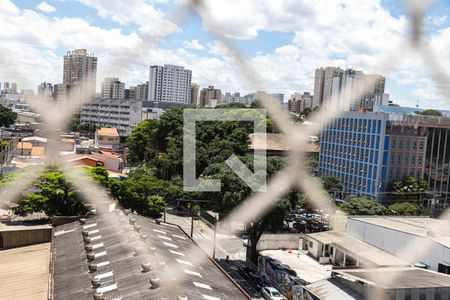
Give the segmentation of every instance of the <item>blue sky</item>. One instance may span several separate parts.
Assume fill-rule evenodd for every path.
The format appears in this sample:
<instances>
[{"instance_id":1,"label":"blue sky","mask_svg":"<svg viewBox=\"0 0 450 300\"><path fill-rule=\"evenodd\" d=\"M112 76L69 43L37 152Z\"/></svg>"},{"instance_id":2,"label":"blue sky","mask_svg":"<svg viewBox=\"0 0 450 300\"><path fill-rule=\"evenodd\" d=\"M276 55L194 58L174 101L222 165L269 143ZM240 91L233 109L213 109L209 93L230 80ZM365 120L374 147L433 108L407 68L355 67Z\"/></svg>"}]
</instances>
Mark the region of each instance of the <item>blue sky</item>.
<instances>
[{"instance_id":1,"label":"blue sky","mask_svg":"<svg viewBox=\"0 0 450 300\"><path fill-rule=\"evenodd\" d=\"M57 83L62 81L62 57L65 52L77 48L85 48L99 57L98 86L105 76L118 76L129 86L148 81L148 67L153 64L180 64L193 70L193 80L202 86L215 85L223 91L253 92L252 84L227 50L212 32L217 31L231 41L254 70L254 76L259 78L264 90L284 93L286 101L293 92L312 91L315 68L331 65L343 67L352 66L368 73L386 71L387 82L386 89L397 102L406 106L415 105L418 99L421 107L450 108L449 103L431 80L433 70L424 72L429 64L407 46L403 50L400 41L409 37L408 11L402 1L386 0L288 0L280 1L258 0L208 0L204 10L178 18L181 0L45 0L0 0L0 26L9 34L0 47L2 54L9 59L1 64L0 81L17 81L21 87L34 88L42 81ZM450 45L449 3L437 1L427 11L423 19L427 27L427 41L443 65L450 63L450 56L447 50ZM401 50L387 72L378 62L391 55L396 48Z\"/></svg>"}]
</instances>

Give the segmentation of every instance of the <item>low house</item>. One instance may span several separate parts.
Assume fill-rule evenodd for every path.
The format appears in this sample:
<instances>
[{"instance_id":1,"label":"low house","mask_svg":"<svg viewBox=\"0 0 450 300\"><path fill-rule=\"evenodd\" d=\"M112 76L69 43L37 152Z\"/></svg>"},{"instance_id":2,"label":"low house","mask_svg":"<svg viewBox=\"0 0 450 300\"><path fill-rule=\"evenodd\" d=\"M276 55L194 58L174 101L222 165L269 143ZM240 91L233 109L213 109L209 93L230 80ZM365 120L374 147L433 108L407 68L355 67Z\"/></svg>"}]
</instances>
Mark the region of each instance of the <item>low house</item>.
<instances>
[{"instance_id":1,"label":"low house","mask_svg":"<svg viewBox=\"0 0 450 300\"><path fill-rule=\"evenodd\" d=\"M95 135L95 144L97 147L104 148L108 148L112 149L118 147L120 143L119 133L117 129L115 128L100 128L96 130Z\"/></svg>"},{"instance_id":2,"label":"low house","mask_svg":"<svg viewBox=\"0 0 450 300\"><path fill-rule=\"evenodd\" d=\"M99 160L89 156L90 155L86 155L78 157L68 160L68 162L74 165L86 166L91 167L102 167L104 166L103 162L102 162Z\"/></svg>"},{"instance_id":3,"label":"low house","mask_svg":"<svg viewBox=\"0 0 450 300\"><path fill-rule=\"evenodd\" d=\"M33 146L31 153L31 156L34 157L40 157L40 158L45 156L46 154L46 147Z\"/></svg>"},{"instance_id":4,"label":"low house","mask_svg":"<svg viewBox=\"0 0 450 300\"><path fill-rule=\"evenodd\" d=\"M35 136L30 136L32 137L26 137L22 138L22 142L30 142L33 146L34 147L46 147L47 145L47 138Z\"/></svg>"},{"instance_id":5,"label":"low house","mask_svg":"<svg viewBox=\"0 0 450 300\"><path fill-rule=\"evenodd\" d=\"M62 138L61 141L61 146L60 151L69 152L73 152L75 147L75 140L72 138Z\"/></svg>"},{"instance_id":6,"label":"low house","mask_svg":"<svg viewBox=\"0 0 450 300\"><path fill-rule=\"evenodd\" d=\"M33 145L29 142L19 142L17 146L17 155L22 156L31 156Z\"/></svg>"},{"instance_id":7,"label":"low house","mask_svg":"<svg viewBox=\"0 0 450 300\"><path fill-rule=\"evenodd\" d=\"M374 267L397 266L409 266L409 263L389 253L377 248L354 237L346 232L334 231L326 231L316 233L304 234L300 240L302 250L307 250L309 255L315 258L321 263L331 263L336 266L345 267Z\"/></svg>"},{"instance_id":8,"label":"low house","mask_svg":"<svg viewBox=\"0 0 450 300\"><path fill-rule=\"evenodd\" d=\"M100 152L92 152L89 156L98 160L102 162L104 167L110 171L115 172L121 172L123 169L123 162L121 158L114 154L108 152L102 151Z\"/></svg>"}]
</instances>

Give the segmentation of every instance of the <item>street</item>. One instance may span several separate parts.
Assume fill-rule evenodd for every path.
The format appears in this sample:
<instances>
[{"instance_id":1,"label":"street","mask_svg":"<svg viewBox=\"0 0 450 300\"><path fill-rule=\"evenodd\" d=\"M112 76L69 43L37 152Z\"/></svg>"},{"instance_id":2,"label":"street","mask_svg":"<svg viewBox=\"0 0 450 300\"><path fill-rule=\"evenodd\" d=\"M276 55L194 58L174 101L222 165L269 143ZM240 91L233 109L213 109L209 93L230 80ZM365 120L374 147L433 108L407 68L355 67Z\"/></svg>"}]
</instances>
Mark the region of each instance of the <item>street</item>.
<instances>
[{"instance_id":1,"label":"street","mask_svg":"<svg viewBox=\"0 0 450 300\"><path fill-rule=\"evenodd\" d=\"M246 257L246 249L243 245L244 239L231 235L216 233L216 247L215 258L224 270L254 299L262 299L260 293L253 288L237 271L238 266L244 264ZM200 220L193 220L193 240L212 258L214 245L214 230ZM165 216L165 221L180 226L186 233L190 235L191 231L192 217L177 216L172 214L166 213ZM228 262L226 259L228 254Z\"/></svg>"}]
</instances>

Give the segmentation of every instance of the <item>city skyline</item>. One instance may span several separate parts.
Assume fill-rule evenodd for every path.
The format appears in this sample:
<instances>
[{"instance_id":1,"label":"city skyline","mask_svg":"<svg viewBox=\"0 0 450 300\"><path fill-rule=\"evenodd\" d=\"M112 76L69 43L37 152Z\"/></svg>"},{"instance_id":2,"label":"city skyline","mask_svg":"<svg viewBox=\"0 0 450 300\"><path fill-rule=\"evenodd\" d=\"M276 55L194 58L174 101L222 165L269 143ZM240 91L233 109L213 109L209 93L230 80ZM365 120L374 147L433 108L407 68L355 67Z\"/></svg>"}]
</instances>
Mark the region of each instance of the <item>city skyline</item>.
<instances>
[{"instance_id":1,"label":"city skyline","mask_svg":"<svg viewBox=\"0 0 450 300\"><path fill-rule=\"evenodd\" d=\"M130 86L139 84L146 81L149 65L179 64L193 71L192 81L203 87L214 85L224 91L246 94L254 91L236 67L223 45L208 34L211 26L197 16L190 17L177 26L167 18L176 6L170 2L152 4L136 1L129 5L122 1L115 1L114 5L101 1L46 1L5 1L1 2L2 25L9 34L0 51L12 58L0 81L14 81L24 88L34 88L43 81L54 83L59 83L62 71L61 56L67 51L78 48L85 48L99 58L97 91L100 91L101 79L108 77L118 77ZM271 15L270 5L264 2L257 7L250 3L235 3L236 9L243 11L254 11L255 18L249 19L238 14L233 22L229 11L221 9L221 2L207 1L213 17L227 25L224 34L232 39L267 85L266 91L290 95L296 92L313 91L315 69L326 66L353 67L366 73L381 73L374 67L374 62L395 48L396 42L408 35L408 24L404 17L405 9L392 1L347 1L331 4L326 8L323 3L300 3L295 11L289 12L296 6L287 2L279 6L275 15ZM386 73L386 92L391 95L391 99L403 106L415 106L418 99L420 107L449 108L449 103L437 91L422 61L415 56L405 55L403 62L394 66L393 72ZM430 42L441 61L448 60L444 50L449 46L448 28L449 24L444 13L449 10L445 3L437 3L424 19L430 32ZM303 14L305 21L282 22L273 28L269 18L290 20L297 12ZM346 32L357 25L361 27L360 34L346 36ZM30 24L37 24L21 30L18 26L25 17ZM44 36L40 36L39 24L45 25L49 33ZM20 74L27 74L26 67L34 74L33 78L20 78ZM26 39L31 37L37 41L31 46L25 46ZM314 22L307 24L307 20L313 17L320 17ZM327 33L319 39L317 34L323 31ZM347 21L340 20L346 15ZM332 10L334 17L329 17Z\"/></svg>"}]
</instances>

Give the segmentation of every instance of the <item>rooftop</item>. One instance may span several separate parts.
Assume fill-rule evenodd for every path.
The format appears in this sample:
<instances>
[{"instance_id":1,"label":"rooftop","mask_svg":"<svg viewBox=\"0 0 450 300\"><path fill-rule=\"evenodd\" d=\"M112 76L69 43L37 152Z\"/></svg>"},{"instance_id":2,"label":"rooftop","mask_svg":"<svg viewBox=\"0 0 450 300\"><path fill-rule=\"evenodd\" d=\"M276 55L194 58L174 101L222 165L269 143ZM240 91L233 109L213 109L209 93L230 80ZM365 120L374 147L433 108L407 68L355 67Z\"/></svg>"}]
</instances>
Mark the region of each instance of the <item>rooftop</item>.
<instances>
[{"instance_id":1,"label":"rooftop","mask_svg":"<svg viewBox=\"0 0 450 300\"><path fill-rule=\"evenodd\" d=\"M22 138L22 141L25 142L38 141L43 143L47 143L47 138L36 136L32 136L30 137L26 137Z\"/></svg>"},{"instance_id":2,"label":"rooftop","mask_svg":"<svg viewBox=\"0 0 450 300\"><path fill-rule=\"evenodd\" d=\"M250 139L250 149L255 150L262 150L264 149L270 151L290 151L290 147L285 135L276 133L253 133L249 135ZM306 143L307 147L304 152L319 152L319 146L311 142L311 143ZM257 141L264 141L265 138L265 144Z\"/></svg>"},{"instance_id":3,"label":"rooftop","mask_svg":"<svg viewBox=\"0 0 450 300\"><path fill-rule=\"evenodd\" d=\"M43 300L47 299L48 289L48 280L50 247L50 243L41 244L23 247L0 251L0 294L2 299L28 300L29 299Z\"/></svg>"},{"instance_id":4,"label":"rooftop","mask_svg":"<svg viewBox=\"0 0 450 300\"><path fill-rule=\"evenodd\" d=\"M114 136L119 136L118 130L115 128L100 128L98 129L97 130L97 135Z\"/></svg>"},{"instance_id":5,"label":"rooftop","mask_svg":"<svg viewBox=\"0 0 450 300\"><path fill-rule=\"evenodd\" d=\"M83 226L76 222L56 227L54 239L55 246L54 299L93 299L95 292L103 292L105 299L160 299L161 293L173 292L186 295L190 299L208 299L212 300L227 299L247 299L241 291L178 227L166 223L157 224L151 219L132 214L126 216L116 211L115 213L109 213L89 218ZM183 276L175 286L166 287L162 279L160 288L151 289L150 278L157 275L158 270L162 273L167 274L171 277ZM86 230L90 241L97 270L89 272L89 265L83 243L82 230ZM129 219L135 219L135 224L140 226L140 236L130 225ZM149 262L153 265L149 272L144 272L140 263ZM94 277L100 280L100 286L95 289L90 282ZM168 262L163 272L158 262ZM195 257L188 256L194 249ZM205 256L200 262L196 263L201 256ZM155 248L151 251L150 245Z\"/></svg>"},{"instance_id":6,"label":"rooftop","mask_svg":"<svg viewBox=\"0 0 450 300\"><path fill-rule=\"evenodd\" d=\"M326 231L308 234L305 235L324 244L333 244L335 247L345 251L355 258L370 265L381 266L409 266L409 263L395 256L377 248L367 243L361 241L344 232L332 231Z\"/></svg>"},{"instance_id":7,"label":"rooftop","mask_svg":"<svg viewBox=\"0 0 450 300\"><path fill-rule=\"evenodd\" d=\"M21 230L19 231L28 230L32 230L47 229L51 229L51 225L47 224L38 225L32 224L33 225L21 224L16 224L0 223L0 232L12 231L16 231Z\"/></svg>"},{"instance_id":8,"label":"rooftop","mask_svg":"<svg viewBox=\"0 0 450 300\"><path fill-rule=\"evenodd\" d=\"M363 296L358 293L338 280L334 278L329 278L314 282L304 287L306 290L317 296L321 299L328 300L352 300L352 299L356 300L363 299Z\"/></svg>"},{"instance_id":9,"label":"rooftop","mask_svg":"<svg viewBox=\"0 0 450 300\"><path fill-rule=\"evenodd\" d=\"M385 216L371 217L350 216L348 220L355 220L398 231L417 236L426 237L450 248L450 231L447 229L450 228L450 222L440 219L425 217L394 217L396 216L389 217Z\"/></svg>"},{"instance_id":10,"label":"rooftop","mask_svg":"<svg viewBox=\"0 0 450 300\"><path fill-rule=\"evenodd\" d=\"M354 279L369 283L375 284L384 288L389 289L416 288L414 289L425 288L448 288L450 285L450 276L440 273L419 268L407 267L394 267L390 268L381 268L359 269L352 269L339 271L335 271L334 273L353 277ZM395 281L389 280L385 280L385 278L395 278ZM398 276L394 276L395 273Z\"/></svg>"}]
</instances>

